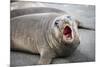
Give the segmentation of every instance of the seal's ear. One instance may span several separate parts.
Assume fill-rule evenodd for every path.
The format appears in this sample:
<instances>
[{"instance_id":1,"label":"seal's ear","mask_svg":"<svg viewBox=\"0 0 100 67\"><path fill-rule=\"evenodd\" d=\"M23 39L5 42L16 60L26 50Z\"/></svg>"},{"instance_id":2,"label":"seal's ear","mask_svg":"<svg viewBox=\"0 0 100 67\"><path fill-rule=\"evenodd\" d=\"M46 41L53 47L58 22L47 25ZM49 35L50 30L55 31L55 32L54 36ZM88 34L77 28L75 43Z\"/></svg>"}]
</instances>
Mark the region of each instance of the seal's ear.
<instances>
[{"instance_id":1,"label":"seal's ear","mask_svg":"<svg viewBox=\"0 0 100 67\"><path fill-rule=\"evenodd\" d=\"M75 21L78 27L80 25L80 21L76 19Z\"/></svg>"}]
</instances>

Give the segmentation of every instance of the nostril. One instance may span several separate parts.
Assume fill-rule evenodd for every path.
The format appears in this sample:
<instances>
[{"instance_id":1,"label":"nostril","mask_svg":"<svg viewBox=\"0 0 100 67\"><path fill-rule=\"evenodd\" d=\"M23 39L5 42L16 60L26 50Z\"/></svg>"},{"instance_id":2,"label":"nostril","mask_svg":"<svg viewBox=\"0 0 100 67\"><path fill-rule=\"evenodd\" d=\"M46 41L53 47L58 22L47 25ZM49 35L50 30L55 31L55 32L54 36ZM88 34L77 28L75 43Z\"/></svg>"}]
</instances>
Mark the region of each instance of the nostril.
<instances>
[{"instance_id":1,"label":"nostril","mask_svg":"<svg viewBox=\"0 0 100 67\"><path fill-rule=\"evenodd\" d=\"M67 18L71 20L71 16L67 16Z\"/></svg>"}]
</instances>

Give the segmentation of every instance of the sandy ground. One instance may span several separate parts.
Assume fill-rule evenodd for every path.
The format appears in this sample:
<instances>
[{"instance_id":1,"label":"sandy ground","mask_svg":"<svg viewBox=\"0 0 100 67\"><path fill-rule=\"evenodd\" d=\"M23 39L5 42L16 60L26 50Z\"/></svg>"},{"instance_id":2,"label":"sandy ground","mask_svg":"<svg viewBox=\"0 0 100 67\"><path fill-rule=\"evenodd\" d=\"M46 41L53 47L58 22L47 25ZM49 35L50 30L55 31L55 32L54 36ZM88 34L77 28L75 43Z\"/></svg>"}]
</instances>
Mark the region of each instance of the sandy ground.
<instances>
[{"instance_id":1,"label":"sandy ground","mask_svg":"<svg viewBox=\"0 0 100 67\"><path fill-rule=\"evenodd\" d=\"M95 29L95 6L91 5L82 5L66 4L57 4L43 3L45 4L41 3L25 2L24 3L22 2L18 3L17 3L11 4L12 8L11 6L11 10L16 9L26 8L33 7L33 6L36 7L36 5L40 5L37 7L41 6L42 7L49 7L58 8L67 12L71 15L78 18L82 23L82 24L84 27L88 27L94 29ZM55 63L59 64L57 63L62 63L77 62L82 62L95 61L95 32L94 30L80 29L79 30L81 42L80 45L74 53L69 57L62 58L58 58L54 59L52 63L56 64ZM22 52L15 51L17 52L11 51L11 65L19 65L17 66L22 65L20 66L25 65L34 65L32 64L36 65L38 61L40 56L38 55L31 54ZM15 5L17 4L17 6Z\"/></svg>"}]
</instances>

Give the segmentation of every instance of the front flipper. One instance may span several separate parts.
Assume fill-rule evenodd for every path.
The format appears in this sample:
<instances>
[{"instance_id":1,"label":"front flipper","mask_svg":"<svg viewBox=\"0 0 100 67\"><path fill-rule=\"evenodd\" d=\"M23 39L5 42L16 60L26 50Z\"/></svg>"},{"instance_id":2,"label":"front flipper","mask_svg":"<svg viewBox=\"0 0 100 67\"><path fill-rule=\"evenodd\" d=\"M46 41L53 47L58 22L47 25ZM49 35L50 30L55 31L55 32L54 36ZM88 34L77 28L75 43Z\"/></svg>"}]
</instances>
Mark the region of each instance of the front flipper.
<instances>
[{"instance_id":1,"label":"front flipper","mask_svg":"<svg viewBox=\"0 0 100 67\"><path fill-rule=\"evenodd\" d=\"M40 54L40 59L38 63L39 64L50 64L51 63L53 58L55 57L55 53L51 50L47 49L43 49Z\"/></svg>"},{"instance_id":2,"label":"front flipper","mask_svg":"<svg viewBox=\"0 0 100 67\"><path fill-rule=\"evenodd\" d=\"M49 58L45 58L41 57L38 63L38 64L42 65L41 64L45 65L46 64L50 64L52 60L52 58L47 57Z\"/></svg>"}]
</instances>

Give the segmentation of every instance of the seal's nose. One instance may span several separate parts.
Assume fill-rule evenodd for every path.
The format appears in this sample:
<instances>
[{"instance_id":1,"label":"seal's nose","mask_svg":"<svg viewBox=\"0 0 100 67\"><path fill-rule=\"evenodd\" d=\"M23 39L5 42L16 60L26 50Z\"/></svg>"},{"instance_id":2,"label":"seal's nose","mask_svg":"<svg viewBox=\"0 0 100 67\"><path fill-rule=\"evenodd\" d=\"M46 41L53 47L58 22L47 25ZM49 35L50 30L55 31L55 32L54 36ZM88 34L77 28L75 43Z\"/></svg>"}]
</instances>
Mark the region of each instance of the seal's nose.
<instances>
[{"instance_id":1,"label":"seal's nose","mask_svg":"<svg viewBox=\"0 0 100 67\"><path fill-rule=\"evenodd\" d=\"M72 20L72 17L68 15L69 16L66 16L67 21L68 20Z\"/></svg>"},{"instance_id":2,"label":"seal's nose","mask_svg":"<svg viewBox=\"0 0 100 67\"><path fill-rule=\"evenodd\" d=\"M67 18L71 18L71 16L67 16Z\"/></svg>"}]
</instances>

